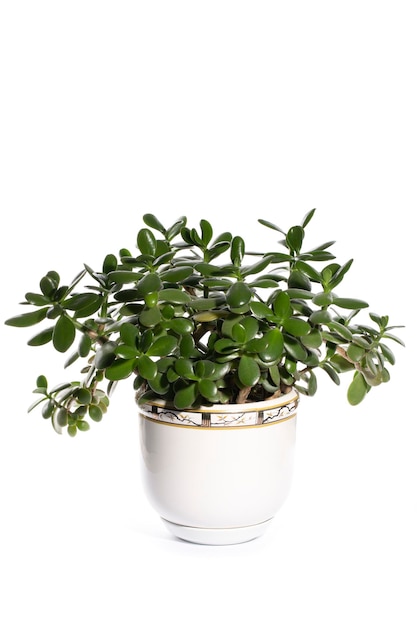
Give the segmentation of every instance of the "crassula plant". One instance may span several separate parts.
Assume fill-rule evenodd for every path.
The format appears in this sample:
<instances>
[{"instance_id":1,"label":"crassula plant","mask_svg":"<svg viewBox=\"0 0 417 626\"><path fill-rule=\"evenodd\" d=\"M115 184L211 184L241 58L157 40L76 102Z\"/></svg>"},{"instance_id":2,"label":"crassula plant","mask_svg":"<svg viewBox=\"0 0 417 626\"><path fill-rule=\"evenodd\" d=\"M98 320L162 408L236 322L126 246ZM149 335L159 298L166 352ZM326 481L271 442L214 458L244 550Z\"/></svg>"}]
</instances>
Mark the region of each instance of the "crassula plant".
<instances>
[{"instance_id":1,"label":"crassula plant","mask_svg":"<svg viewBox=\"0 0 417 626\"><path fill-rule=\"evenodd\" d=\"M145 226L139 230L136 241L138 253L122 248L118 255L107 254L99 271L85 265L69 285L62 285L57 271L48 271L40 281L40 292L26 292L24 306L36 308L7 320L6 324L17 327L27 327L43 322L45 327L28 341L31 347L50 343L57 352L69 353L65 367L81 359L83 379L49 387L45 375L38 376L35 391L40 396L28 410L40 405L44 419L50 418L57 433L66 428L70 436L89 429L89 419L99 422L108 408L110 394L117 381L131 377L140 403L154 397L162 398L179 410L214 403L238 403L261 401L287 392L293 387L303 394L314 395L317 387L317 372L323 372L339 385L341 372L354 374L347 393L350 404L359 404L371 388L389 380L387 365L394 365L395 359L387 339L402 344L401 339L394 335L387 316L370 313L366 323L356 321L357 314L369 305L362 300L338 295L338 289L352 264L352 259L340 265L329 250L334 242L328 242L307 251L303 249L305 229L314 214L314 209L286 232L270 222L260 219L260 224L279 233L279 250L246 251L244 238L225 232L215 236L210 222L202 218L197 228L189 227L184 216L167 228L152 214L143 215Z\"/></svg>"}]
</instances>

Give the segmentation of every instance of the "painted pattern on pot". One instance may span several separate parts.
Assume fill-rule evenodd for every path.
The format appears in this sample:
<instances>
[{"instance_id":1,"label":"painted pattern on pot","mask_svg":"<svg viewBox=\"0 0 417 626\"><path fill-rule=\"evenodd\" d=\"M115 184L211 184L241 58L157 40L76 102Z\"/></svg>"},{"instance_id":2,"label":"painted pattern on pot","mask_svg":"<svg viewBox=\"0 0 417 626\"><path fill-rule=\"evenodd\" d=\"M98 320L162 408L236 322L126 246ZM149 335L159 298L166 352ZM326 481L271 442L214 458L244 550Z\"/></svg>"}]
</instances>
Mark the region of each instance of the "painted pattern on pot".
<instances>
[{"instance_id":1,"label":"painted pattern on pot","mask_svg":"<svg viewBox=\"0 0 417 626\"><path fill-rule=\"evenodd\" d=\"M162 405L154 404L142 404L140 410L143 417L169 424L207 428L257 426L272 424L295 417L298 404L298 397L291 402L276 407L273 402L269 408L268 403L262 402L263 410L256 409L254 403L242 406L241 410L233 412L226 412L224 407L217 405L210 407L201 407L197 410L178 411Z\"/></svg>"}]
</instances>

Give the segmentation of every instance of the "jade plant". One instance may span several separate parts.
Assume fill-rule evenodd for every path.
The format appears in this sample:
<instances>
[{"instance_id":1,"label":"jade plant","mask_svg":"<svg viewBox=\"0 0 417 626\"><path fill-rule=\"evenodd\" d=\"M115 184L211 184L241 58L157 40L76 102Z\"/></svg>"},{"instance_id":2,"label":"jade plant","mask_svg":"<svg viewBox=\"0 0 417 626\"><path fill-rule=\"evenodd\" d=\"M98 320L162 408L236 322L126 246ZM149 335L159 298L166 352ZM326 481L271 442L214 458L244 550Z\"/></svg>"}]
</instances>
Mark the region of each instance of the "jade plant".
<instances>
[{"instance_id":1,"label":"jade plant","mask_svg":"<svg viewBox=\"0 0 417 626\"><path fill-rule=\"evenodd\" d=\"M336 384L340 383L340 374L350 372L354 375L348 387L347 398L352 405L358 404L372 388L390 380L388 365L393 365L396 359L386 340L404 344L393 332L387 315L370 313L366 323L357 321L356 315L369 305L363 300L340 295L336 292L352 264L352 259L340 265L328 249L336 242L330 241L308 250L303 249L305 229L315 213L313 208L300 223L286 232L271 222L259 218L259 224L280 233L279 250L257 252L245 250L245 240L226 231L215 237L209 220L201 219L197 228L189 227L185 216L166 228L153 214L145 214L136 241L138 254L123 248L118 255L107 254L99 271L85 265L70 284L64 286L57 271L49 271L40 280L40 292L26 292L24 305L36 308L5 321L9 326L28 327L43 322L46 326L27 342L32 347L50 343L57 352L69 354L64 367L82 359L82 379L49 387L45 375L38 376L34 393L39 396L28 410L40 405L43 418L50 419L57 433L65 428L70 436L89 429L89 419L98 423L107 410L112 390L119 380L132 377L133 387L141 403L152 397L162 398L179 410L215 403L238 403L260 401L286 393L292 388L311 397L317 390L317 372L324 372Z\"/></svg>"}]
</instances>

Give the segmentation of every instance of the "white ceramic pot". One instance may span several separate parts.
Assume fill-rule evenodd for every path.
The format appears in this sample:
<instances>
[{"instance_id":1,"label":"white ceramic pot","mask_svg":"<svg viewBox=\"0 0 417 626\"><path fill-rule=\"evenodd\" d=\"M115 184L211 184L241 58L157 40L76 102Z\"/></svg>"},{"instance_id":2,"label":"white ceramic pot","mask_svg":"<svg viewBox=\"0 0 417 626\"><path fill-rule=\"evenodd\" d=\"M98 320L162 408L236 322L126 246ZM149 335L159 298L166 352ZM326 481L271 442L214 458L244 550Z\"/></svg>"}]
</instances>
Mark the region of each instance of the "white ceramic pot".
<instances>
[{"instance_id":1,"label":"white ceramic pot","mask_svg":"<svg viewBox=\"0 0 417 626\"><path fill-rule=\"evenodd\" d=\"M251 540L262 534L286 498L291 484L294 452L298 395L295 390L274 400L240 405L217 405L184 411L175 411L160 400L140 406L140 434L145 488L150 502L173 534L182 539L197 543L218 545L238 543Z\"/></svg>"}]
</instances>

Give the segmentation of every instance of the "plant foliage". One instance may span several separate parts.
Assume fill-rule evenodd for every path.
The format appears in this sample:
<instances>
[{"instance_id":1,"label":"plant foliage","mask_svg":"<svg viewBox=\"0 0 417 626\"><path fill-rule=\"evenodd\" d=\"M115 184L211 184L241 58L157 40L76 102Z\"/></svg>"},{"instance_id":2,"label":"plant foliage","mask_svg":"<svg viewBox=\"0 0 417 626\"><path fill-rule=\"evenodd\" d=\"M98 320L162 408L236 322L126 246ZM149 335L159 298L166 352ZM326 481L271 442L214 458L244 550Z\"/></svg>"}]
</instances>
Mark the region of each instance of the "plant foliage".
<instances>
[{"instance_id":1,"label":"plant foliage","mask_svg":"<svg viewBox=\"0 0 417 626\"><path fill-rule=\"evenodd\" d=\"M172 402L179 410L203 404L258 401L287 392L294 386L302 394L313 395L317 388L317 372L323 371L338 385L340 374L350 371L354 375L348 390L348 400L353 405L360 403L371 388L389 380L388 365L394 365L395 357L387 342L404 343L392 331L387 315L369 314L369 324L355 321L357 314L369 305L362 300L338 295L337 290L352 265L352 259L340 266L329 249L335 242L330 241L305 252L303 248L305 229L315 213L313 209L296 225L287 231L261 218L259 223L280 233L279 251L247 253L243 239L226 231L215 237L211 223L202 218L198 228L189 227L184 216L167 228L154 215L146 214L136 240L137 249L133 254L127 249L120 250L119 255L107 254L99 271L86 266L69 285L62 285L58 272L50 271L40 280L39 291L26 293L24 305L33 308L5 322L17 328L45 324L28 342L32 347L51 343L58 352L69 353L65 366L82 359L83 382L69 382L50 388L45 375L38 376L34 392L40 396L30 409L40 405L43 418L50 419L57 433L66 428L69 436L89 429L89 420L100 421L108 406L111 390L119 380L131 377L141 401L157 396Z\"/></svg>"}]
</instances>

